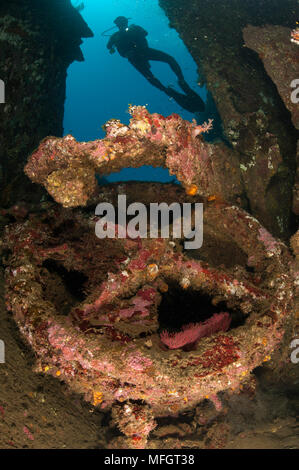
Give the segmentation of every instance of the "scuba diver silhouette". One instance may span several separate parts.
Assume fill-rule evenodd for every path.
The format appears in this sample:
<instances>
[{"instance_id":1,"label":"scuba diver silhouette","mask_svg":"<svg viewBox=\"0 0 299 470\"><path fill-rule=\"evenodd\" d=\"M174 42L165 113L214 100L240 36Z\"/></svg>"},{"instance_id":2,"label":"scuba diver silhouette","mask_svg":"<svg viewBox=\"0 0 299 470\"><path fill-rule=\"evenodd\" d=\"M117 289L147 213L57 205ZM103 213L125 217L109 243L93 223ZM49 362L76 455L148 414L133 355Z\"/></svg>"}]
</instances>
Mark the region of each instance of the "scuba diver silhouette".
<instances>
[{"instance_id":1,"label":"scuba diver silhouette","mask_svg":"<svg viewBox=\"0 0 299 470\"><path fill-rule=\"evenodd\" d=\"M128 20L130 19L123 16L119 16L113 21L119 29L116 33L112 34L107 44L110 54L115 53L115 48L122 57L127 58L130 63L154 86L162 91L172 98L183 108L192 113L204 111L205 105L202 99L189 86L185 80L181 69L179 65L173 57L159 50L155 49L149 47L146 37L149 33L138 25L132 25L128 26ZM149 61L158 61L167 63L176 75L178 79L178 83L184 94L178 92L170 87L165 87L153 74L150 69L150 65Z\"/></svg>"}]
</instances>

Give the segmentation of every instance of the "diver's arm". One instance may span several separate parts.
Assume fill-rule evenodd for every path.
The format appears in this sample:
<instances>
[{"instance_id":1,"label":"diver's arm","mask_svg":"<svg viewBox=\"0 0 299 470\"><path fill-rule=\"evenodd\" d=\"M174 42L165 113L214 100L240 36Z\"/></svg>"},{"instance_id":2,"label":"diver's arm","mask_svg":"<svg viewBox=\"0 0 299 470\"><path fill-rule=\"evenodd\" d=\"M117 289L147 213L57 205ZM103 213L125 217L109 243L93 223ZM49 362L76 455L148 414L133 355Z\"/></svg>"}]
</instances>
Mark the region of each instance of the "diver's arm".
<instances>
[{"instance_id":1,"label":"diver's arm","mask_svg":"<svg viewBox=\"0 0 299 470\"><path fill-rule=\"evenodd\" d=\"M114 38L115 40L115 35L112 35L109 40L107 44L107 48L108 48L110 53L114 53L115 51L115 43Z\"/></svg>"}]
</instances>

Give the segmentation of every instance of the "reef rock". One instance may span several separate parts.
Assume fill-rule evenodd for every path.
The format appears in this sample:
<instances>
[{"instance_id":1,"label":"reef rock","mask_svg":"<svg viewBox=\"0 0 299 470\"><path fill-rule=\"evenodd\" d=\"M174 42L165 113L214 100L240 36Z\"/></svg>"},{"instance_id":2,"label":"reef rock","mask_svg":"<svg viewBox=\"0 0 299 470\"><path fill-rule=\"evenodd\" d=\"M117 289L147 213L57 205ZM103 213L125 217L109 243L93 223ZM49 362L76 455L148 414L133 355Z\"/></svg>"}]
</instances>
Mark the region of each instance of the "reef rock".
<instances>
[{"instance_id":1,"label":"reef rock","mask_svg":"<svg viewBox=\"0 0 299 470\"><path fill-rule=\"evenodd\" d=\"M70 0L11 0L0 4L0 77L5 83L6 102L0 105L1 118L0 141L0 185L3 189L1 195L1 206L8 206L21 199L30 202L39 200L42 193L40 187L33 191L29 179L24 175L23 168L27 157L43 138L48 135L62 135L63 131L62 123L63 119L67 68L75 60L83 61L83 57L80 47L82 37L91 37L93 34L76 9L72 7Z\"/></svg>"},{"instance_id":2,"label":"reef rock","mask_svg":"<svg viewBox=\"0 0 299 470\"><path fill-rule=\"evenodd\" d=\"M185 124L177 115L167 119L148 114L145 109L136 107L129 128L125 129L118 123L109 123L108 140L79 144L71 138L45 140L29 160L26 172L44 184L56 171L67 172L69 168L80 168L77 184L59 186L64 176L50 179L53 188L58 188L55 196L67 206L86 202L95 189L85 184L84 167L89 175L97 168L128 166L139 156L141 162L166 161L186 186L187 194L176 185L146 184L122 184L103 190L99 199L114 203L119 193L127 194L129 200L144 202L168 202L204 201L205 242L202 248L191 253L183 249L182 243L164 238L133 238L98 239L95 234L97 219L91 214L50 205L46 211L7 228L3 248L10 251L6 273L6 302L22 334L36 353L38 372L49 374L66 382L72 390L83 394L86 400L103 409L112 408L113 419L126 437L124 442L117 441L110 446L146 447L149 434L157 425L156 418L174 415L191 409L204 399L210 399L218 411L223 407L218 392L234 392L250 380L251 372L257 367L269 361L284 343L285 334L294 320L294 278L292 258L286 246L275 238L254 218L242 209L216 198L206 197L215 183L206 160L199 151L195 160L192 152L205 146L198 134L203 131L193 123ZM174 157L180 149L190 157L188 173ZM192 183L204 199L189 189ZM186 146L181 144L182 135L186 140Z\"/></svg>"},{"instance_id":3,"label":"reef rock","mask_svg":"<svg viewBox=\"0 0 299 470\"><path fill-rule=\"evenodd\" d=\"M198 65L200 84L205 84L212 95L221 118L224 134L236 151L245 186L245 192L251 212L275 235L286 239L291 235L293 219L291 208L292 190L296 165L296 147L298 136L285 106L274 83L272 82L264 68L263 59L244 45L243 29L249 25L260 27L266 25L280 25L290 30L297 23L299 12L299 6L297 0L265 0L257 5L253 2L222 0L187 0L183 3L179 0L159 0L160 4L170 21L170 26L176 29ZM289 76L289 64L295 65L294 49L299 47L289 39L289 50L286 49L285 36L282 37L285 53L274 65L277 71L279 67L281 75L289 78L284 86L288 87L294 78Z\"/></svg>"},{"instance_id":4,"label":"reef rock","mask_svg":"<svg viewBox=\"0 0 299 470\"><path fill-rule=\"evenodd\" d=\"M291 30L277 25L270 25L272 26L258 27L248 26L243 33L246 46L257 52L265 67L268 74L277 87L278 91L286 106L292 114L292 119L295 127L299 130L299 110L298 103L291 99L293 90L291 84L293 80L299 77L299 52L298 45L291 42ZM297 86L299 89L299 80Z\"/></svg>"},{"instance_id":5,"label":"reef rock","mask_svg":"<svg viewBox=\"0 0 299 470\"><path fill-rule=\"evenodd\" d=\"M215 199L219 198L232 203L240 203L243 190L239 168L235 153L223 144L212 145L205 142L200 135L212 128L212 123L197 125L195 120L191 123L182 119L179 115L173 114L167 117L157 114L150 114L144 106L135 106L130 109L132 116L129 127L116 120L109 121L106 125L107 136L103 139L90 142L78 142L70 135L63 138L50 137L42 141L36 151L31 155L24 171L33 182L43 184L54 199L65 207L75 207L79 205L85 205L94 194L97 188L95 174L105 175L125 167L139 167L143 165L164 166L183 184L187 193Z\"/></svg>"}]
</instances>

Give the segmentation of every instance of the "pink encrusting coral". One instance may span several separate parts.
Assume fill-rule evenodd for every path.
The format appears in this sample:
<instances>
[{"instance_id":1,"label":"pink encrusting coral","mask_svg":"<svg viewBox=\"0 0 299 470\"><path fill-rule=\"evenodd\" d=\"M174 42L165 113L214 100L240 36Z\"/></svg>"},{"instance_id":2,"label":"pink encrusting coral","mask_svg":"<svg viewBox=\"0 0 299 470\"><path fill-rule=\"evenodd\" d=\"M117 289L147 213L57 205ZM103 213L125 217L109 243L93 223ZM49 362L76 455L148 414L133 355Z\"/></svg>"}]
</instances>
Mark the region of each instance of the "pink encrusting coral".
<instances>
[{"instance_id":1,"label":"pink encrusting coral","mask_svg":"<svg viewBox=\"0 0 299 470\"><path fill-rule=\"evenodd\" d=\"M107 123L107 138L93 142L77 143L72 136L45 139L29 159L25 172L33 181L44 185L55 200L68 208L86 204L95 194L96 184L95 173L105 174L129 166L137 167L146 164L165 166L181 181L186 191L176 185L167 186L150 183L143 186L122 184L121 189L130 201L181 203L205 199L204 214L205 236L211 241L203 249L203 261L185 254L179 240L175 243L163 238L132 239L128 238L100 239L95 234L96 219L93 212L62 209L49 202L46 211L31 216L26 222L7 227L3 247L10 254L6 274L6 305L37 357L37 371L63 380L75 392L82 393L87 401L102 408L114 407L116 421L128 439L128 445L145 446L148 434L155 426L155 418L188 411L209 395L218 408L217 392L239 387L245 376L269 358L282 342L286 323L293 311L293 279L290 273L290 255L283 243L274 240L256 219L232 203L242 191L239 164L230 150L204 142L200 134L209 129L212 123L200 126L183 120L176 114L166 117L150 113L143 107L132 107L130 126L124 126L116 120ZM159 331L163 301L175 290L185 289L192 309L201 304L201 296L207 299L208 311L222 311L202 323L189 324L176 334ZM102 188L101 199L116 205L120 186ZM231 316L225 310L238 313L238 327L230 328ZM254 270L246 270L247 259ZM217 203L216 194L221 194L221 203ZM224 258L229 264L217 263ZM172 350L184 347L184 352Z\"/></svg>"},{"instance_id":2,"label":"pink encrusting coral","mask_svg":"<svg viewBox=\"0 0 299 470\"><path fill-rule=\"evenodd\" d=\"M189 324L184 326L180 332L174 333L170 333L166 331L163 331L160 336L161 341L170 349L178 349L190 344L195 343L204 337L209 336L220 331L226 332L229 327L231 322L231 318L228 312L222 312L218 314L215 314L204 322L194 324L194 323Z\"/></svg>"},{"instance_id":3,"label":"pink encrusting coral","mask_svg":"<svg viewBox=\"0 0 299 470\"><path fill-rule=\"evenodd\" d=\"M285 321L293 310L293 279L289 274L290 258L283 244L278 242L279 247L270 258L264 241L272 243L257 220L235 206L209 206L204 213L207 229L210 225L225 241L229 238L246 252L246 256L264 277L262 287L260 277L239 269L235 272L187 257L166 239L116 240L98 240L94 233L96 219L80 212L61 209L51 204L47 212L34 216L26 223L12 225L6 230L5 247L12 253L6 273L6 305L38 358L37 371L54 376L66 382L73 391L81 393L95 406L106 408L119 404L120 415L125 404L137 401L149 407L150 411L145 420L142 412L136 409L133 414L141 426L141 431L131 434L131 426L122 428L132 445L146 446L147 433L154 427L153 417L164 416L190 409L207 396L212 397L217 406L216 392L238 387L244 376L263 362L282 341ZM225 303L231 311L250 316L249 321L236 328L230 328L230 315L226 313L214 314L207 322L189 325L176 335L162 334L165 347L161 348L161 339L159 333L159 310L164 294L170 286L187 284L190 290L198 296L202 294L209 297L213 305L215 300ZM61 269L74 273L78 272L84 275L84 286L77 286L85 293L82 301L69 295L61 277ZM164 198L166 190L158 185L159 197ZM271 319L263 313L268 309L274 314ZM144 190L142 186L138 195L141 201ZM136 196L137 183L130 191ZM72 222L72 231L64 230ZM183 354L172 349L184 348ZM183 193L181 188L173 194ZM197 346L189 348L191 342Z\"/></svg>"},{"instance_id":4,"label":"pink encrusting coral","mask_svg":"<svg viewBox=\"0 0 299 470\"><path fill-rule=\"evenodd\" d=\"M280 254L280 249L279 243L275 239L265 228L261 228L259 231L259 240L261 240L264 244L266 249L269 254L269 256L271 256L276 253Z\"/></svg>"},{"instance_id":5,"label":"pink encrusting coral","mask_svg":"<svg viewBox=\"0 0 299 470\"><path fill-rule=\"evenodd\" d=\"M166 416L174 406L176 410L184 410L193 406L207 395L211 396L232 386L237 387L244 374L261 364L281 342L284 320L292 310L292 278L288 274L290 259L282 242L269 259L261 225L244 211L235 207L208 207L205 212L206 221L222 236L231 238L245 251L253 266L263 271L266 288L261 288L259 277L238 270L234 273L185 256L170 245L168 239L116 240L98 240L94 234L95 220L79 212L60 210L55 206L45 214L32 217L27 224L17 224L6 229L5 246L13 253L10 266L6 271L6 302L20 329L38 357L38 370L63 380L75 391L83 393L87 400L106 408L117 401L142 400L148 404L155 416ZM189 325L175 335L164 333L162 338L169 351L161 348L158 309L168 285L178 284L187 279L190 290L228 304L231 311L250 312L250 322L228 331L231 316L227 313L214 314L207 322ZM78 271L84 274L86 295L80 302L69 299L58 274L62 266L70 272ZM198 341L193 351L185 349L182 358L173 357L172 349L187 346ZM268 308L276 314L275 321L260 314ZM49 261L52 266L59 265L58 273L50 273L47 268ZM69 222L73 222L72 231L61 231ZM65 312L65 299L71 304ZM149 268L156 267L155 276Z\"/></svg>"},{"instance_id":6,"label":"pink encrusting coral","mask_svg":"<svg viewBox=\"0 0 299 470\"><path fill-rule=\"evenodd\" d=\"M186 121L176 114L165 117L156 113L150 114L144 106L134 106L129 109L132 116L129 127L116 120L111 120L106 125L106 138L90 142L78 142L70 135L60 138L50 137L42 141L37 149L31 156L24 170L32 181L43 185L55 200L66 207L74 207L87 204L88 199L95 195L97 187L95 174L105 175L120 170L124 167L139 167L145 165L167 167L170 173L176 176L186 189L192 185L196 186L198 195L207 196L214 194L222 194L224 199L229 202L235 202L242 191L239 163L235 154L223 145L211 145L203 140L202 135L212 129L212 120L197 126L195 119L191 122ZM225 184L226 179L230 184Z\"/></svg>"}]
</instances>

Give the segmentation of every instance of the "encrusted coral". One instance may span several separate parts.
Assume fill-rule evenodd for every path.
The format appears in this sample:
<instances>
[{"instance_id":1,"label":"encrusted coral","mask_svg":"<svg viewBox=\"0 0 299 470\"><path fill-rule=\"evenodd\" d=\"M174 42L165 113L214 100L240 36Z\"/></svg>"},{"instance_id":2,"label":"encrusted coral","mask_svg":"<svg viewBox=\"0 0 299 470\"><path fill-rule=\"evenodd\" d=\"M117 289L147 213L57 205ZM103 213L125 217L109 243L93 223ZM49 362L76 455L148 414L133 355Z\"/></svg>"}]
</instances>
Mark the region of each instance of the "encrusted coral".
<instances>
[{"instance_id":1,"label":"encrusted coral","mask_svg":"<svg viewBox=\"0 0 299 470\"><path fill-rule=\"evenodd\" d=\"M166 330L161 333L160 337L163 343L168 346L169 349L178 349L188 345L196 343L202 338L210 335L219 331L226 331L229 327L231 320L229 313L225 312L223 313L215 314L209 319L201 323L195 324L189 324L184 326L180 332L174 334L170 334Z\"/></svg>"},{"instance_id":2,"label":"encrusted coral","mask_svg":"<svg viewBox=\"0 0 299 470\"><path fill-rule=\"evenodd\" d=\"M109 121L106 125L107 136L103 139L92 142L78 142L70 135L63 138L48 138L41 142L40 146L31 156L25 169L26 174L35 182L43 185L56 201L68 208L86 204L88 200L94 193L97 187L95 173L103 175L119 170L124 167L139 167L143 165L164 166L183 184L188 194L208 196L217 194L222 196L227 202L236 202L242 191L239 175L240 170L233 152L222 145L211 145L203 141L201 134L208 131L212 124L197 125L196 120L191 123L182 119L179 115L173 114L165 118L158 114L150 114L143 106L135 106L130 109L132 117L129 127L116 120Z\"/></svg>"},{"instance_id":3,"label":"encrusted coral","mask_svg":"<svg viewBox=\"0 0 299 470\"><path fill-rule=\"evenodd\" d=\"M299 45L299 28L295 28L297 29L292 30L291 35L291 42L295 43L295 44Z\"/></svg>"},{"instance_id":4,"label":"encrusted coral","mask_svg":"<svg viewBox=\"0 0 299 470\"><path fill-rule=\"evenodd\" d=\"M129 447L140 448L144 448L147 442L147 438L151 431L157 426L151 409L148 405L133 403L129 401L123 404L115 404L112 408L112 418L121 431L127 436L127 440L125 442ZM123 441L119 439L120 445L124 445Z\"/></svg>"},{"instance_id":5,"label":"encrusted coral","mask_svg":"<svg viewBox=\"0 0 299 470\"><path fill-rule=\"evenodd\" d=\"M277 354L296 315L295 293L298 288L298 266L283 243L277 240L253 217L236 205L246 204L267 228L280 235L289 234L291 188L297 135L280 97L291 112L294 125L298 124L297 107L290 102L290 80L298 76L297 43L298 31L278 26L263 26L265 22L289 26L298 6L297 0L286 0L288 8L279 9L279 0L266 0L261 7L262 14L242 0L237 1L233 10L223 2L218 2L218 17L210 0L160 0L203 73L222 118L224 132L232 147L205 142L202 135L213 127L211 120L202 125L184 121L177 115L165 117L150 113L142 106L130 107L132 118L128 126L112 119L106 125L106 138L92 142L78 142L71 136L45 138L29 160L25 171L31 180L44 186L57 202L68 208L104 201L116 203L118 194L126 194L130 202L204 202L204 246L192 253L182 250L183 240L143 239L99 240L94 233L96 219L91 210L66 210L49 203L34 216L26 205L17 204L7 212L19 222L7 228L3 248L7 257L6 282L6 302L22 334L37 355L36 370L66 382L72 390L82 393L93 406L112 410L113 421L127 438L110 444L138 448L148 446L147 439L156 426L156 418L191 410L205 398L212 401L217 411L221 409L221 392L248 388L252 394L255 386L251 371ZM65 69L73 59L82 60L79 38L93 34L73 11L72 21L59 23L44 13L49 5L62 6L60 1L49 0L34 10L34 22L27 4L21 9L24 19L14 18L14 2L8 2L0 21L0 41L3 51L3 78L14 102L4 105L6 119L2 131L6 166L0 169L0 177L7 187L3 199L8 202L17 186L25 192L18 178L24 159L45 134L61 135ZM166 166L182 182L185 192L173 185L127 184L98 188L95 175L104 175L128 166L146 165ZM215 429L215 441L222 447L227 428ZM298 260L299 253L298 232L291 238L291 247ZM294 185L293 212L298 215L298 180ZM243 45L242 29L249 24L244 33L247 46L258 53L259 57ZM228 16L233 26L227 35ZM279 355L280 364L289 359ZM42 112L52 98L53 105ZM267 72L277 87L271 86ZM22 57L15 57L22 46ZM33 44L38 39L38 52ZM15 90L22 91L23 100Z\"/></svg>"},{"instance_id":6,"label":"encrusted coral","mask_svg":"<svg viewBox=\"0 0 299 470\"><path fill-rule=\"evenodd\" d=\"M44 213L8 228L4 246L12 252L6 272L6 302L22 333L37 355L37 371L51 375L65 381L74 390L84 394L86 400L102 408L115 406L114 417L127 436L126 446L145 447L148 434L155 425L153 417L172 415L192 408L204 398L210 398L218 409L222 406L216 393L225 390L236 390L254 368L269 360L283 339L285 326L292 319L293 309L293 279L289 273L290 256L284 244L276 240L252 217L237 207L213 202L205 205L204 218L207 240L219 239L213 245L203 249L200 261L183 252L180 246L165 239L110 239L100 240L94 235L95 217L72 210L60 209L54 206ZM192 321L200 331L200 325L207 320L205 304L210 310L209 317L224 310L232 321L229 331L218 332L212 327L209 336L197 335L191 348L168 349L159 336L171 323L171 312L162 319L161 305L172 289L171 296L188 278L185 294L195 299ZM151 185L152 199L169 198L170 193L184 201L184 193L176 188ZM212 255L221 258L221 243L226 245L228 267L216 265ZM122 185L121 189L132 199L139 186ZM106 189L106 200L114 201L118 191ZM238 252L239 267L229 265L232 254ZM134 423L130 417L135 408L136 430L130 430ZM142 193L149 197L141 187L138 192L138 199L142 202ZM182 312L186 325L189 312ZM151 266L156 266L155 276L151 275ZM140 402L151 408L140 409Z\"/></svg>"}]
</instances>

